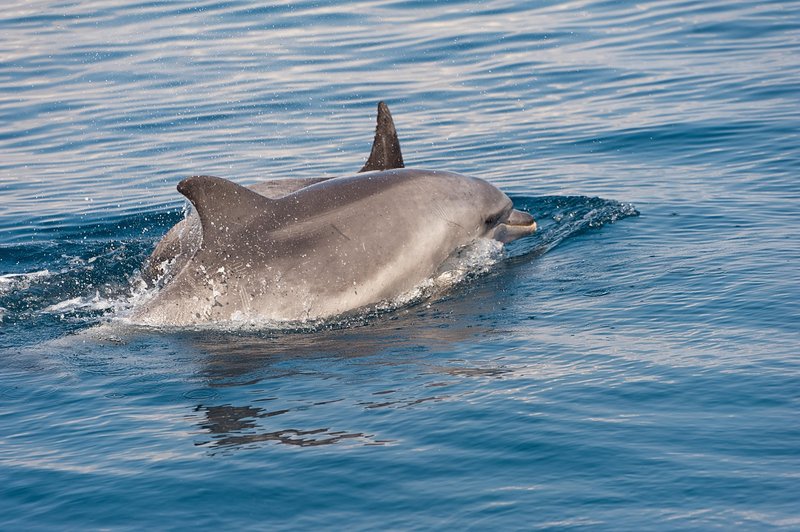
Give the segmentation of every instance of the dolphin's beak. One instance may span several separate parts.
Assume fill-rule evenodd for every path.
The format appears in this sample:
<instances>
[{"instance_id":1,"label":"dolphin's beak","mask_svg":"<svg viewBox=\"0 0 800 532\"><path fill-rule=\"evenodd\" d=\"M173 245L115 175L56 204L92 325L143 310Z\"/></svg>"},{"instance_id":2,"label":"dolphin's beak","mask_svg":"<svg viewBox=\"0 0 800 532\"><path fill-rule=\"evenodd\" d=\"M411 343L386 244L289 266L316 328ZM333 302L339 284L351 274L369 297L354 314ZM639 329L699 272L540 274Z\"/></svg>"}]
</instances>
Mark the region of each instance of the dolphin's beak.
<instances>
[{"instance_id":1,"label":"dolphin's beak","mask_svg":"<svg viewBox=\"0 0 800 532\"><path fill-rule=\"evenodd\" d=\"M537 227L535 219L530 214L514 209L505 221L497 225L494 231L493 238L504 243L507 243L522 237L532 234L536 231Z\"/></svg>"}]
</instances>

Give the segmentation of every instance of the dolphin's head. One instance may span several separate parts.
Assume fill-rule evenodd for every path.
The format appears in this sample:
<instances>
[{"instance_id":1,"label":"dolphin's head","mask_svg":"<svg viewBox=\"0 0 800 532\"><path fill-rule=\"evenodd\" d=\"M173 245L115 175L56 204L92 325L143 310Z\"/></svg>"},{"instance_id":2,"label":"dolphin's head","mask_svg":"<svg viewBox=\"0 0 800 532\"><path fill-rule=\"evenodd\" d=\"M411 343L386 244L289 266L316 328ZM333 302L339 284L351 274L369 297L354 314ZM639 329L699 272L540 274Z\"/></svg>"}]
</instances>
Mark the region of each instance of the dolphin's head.
<instances>
[{"instance_id":1,"label":"dolphin's head","mask_svg":"<svg viewBox=\"0 0 800 532\"><path fill-rule=\"evenodd\" d=\"M478 217L476 222L479 236L496 240L506 243L534 233L537 229L537 225L533 217L528 213L514 209L513 202L508 196L491 184L481 179L472 178L469 185L471 189L470 194L475 212Z\"/></svg>"}]
</instances>

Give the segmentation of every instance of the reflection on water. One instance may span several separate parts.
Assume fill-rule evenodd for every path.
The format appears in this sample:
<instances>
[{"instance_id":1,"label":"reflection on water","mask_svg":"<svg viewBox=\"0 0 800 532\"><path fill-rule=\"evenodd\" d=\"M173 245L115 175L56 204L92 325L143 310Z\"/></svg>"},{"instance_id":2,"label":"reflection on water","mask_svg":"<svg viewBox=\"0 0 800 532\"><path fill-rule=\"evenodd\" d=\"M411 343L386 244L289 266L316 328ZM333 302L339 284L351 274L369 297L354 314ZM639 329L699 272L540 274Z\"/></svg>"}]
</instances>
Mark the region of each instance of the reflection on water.
<instances>
[{"instance_id":1,"label":"reflection on water","mask_svg":"<svg viewBox=\"0 0 800 532\"><path fill-rule=\"evenodd\" d=\"M473 280L447 296L348 327L342 325L315 331L187 331L156 339L151 331L113 322L32 350L46 352L56 349L70 350L69 364L81 372L111 378L137 365L145 380L160 379L164 371L180 370L193 385L193 389L180 395L198 430L195 444L212 452L222 449L228 452L270 443L305 447L344 443L360 445L383 445L397 441L390 430L365 421L359 413L414 409L459 399L462 379L499 379L512 371L490 357L480 364L457 356L441 360L434 353L455 353L467 346L492 345L508 334L501 325L518 312L513 292L507 289L514 268L501 263L493 272ZM134 395L141 384L131 383ZM373 384L372 375L381 375Z\"/></svg>"},{"instance_id":2,"label":"reflection on water","mask_svg":"<svg viewBox=\"0 0 800 532\"><path fill-rule=\"evenodd\" d=\"M222 405L209 407L199 406L195 409L206 417L206 422L200 424L201 428L208 431L212 437L210 441L196 443L201 446L208 446L213 449L220 448L245 448L261 442L268 442L303 447L335 444L347 440L357 439L366 444L383 444L388 442L370 440L370 436L359 433L349 433L342 431L335 431L325 428L308 430L286 429L270 432L259 431L258 420L275 416L288 412L290 410L266 411L261 408Z\"/></svg>"},{"instance_id":3,"label":"reflection on water","mask_svg":"<svg viewBox=\"0 0 800 532\"><path fill-rule=\"evenodd\" d=\"M301 446L319 446L346 442L364 445L388 444L394 440L377 434L357 430L352 421L341 427L297 427L298 421L284 421L286 414L303 412L300 423L307 423L309 418L326 419L328 410L362 410L413 408L424 403L449 400L448 383L440 381L442 376L494 376L503 372L498 368L463 367L463 363L456 365L433 365L425 357L425 353L440 350L452 350L457 345L474 341L488 342L491 336L503 333L493 326L503 316L492 317L497 311L508 312L514 307L506 292L496 291L481 282L462 293L436 302L429 308L411 308L358 327L320 331L312 333L201 333L185 335L179 340L192 346L187 350L203 354L200 372L210 388L244 387L257 390L248 405L198 403L194 410L203 415L200 427L211 435L211 439L197 444L213 448L250 448L257 443L274 443ZM316 383L349 379L352 365L338 366L348 360L362 371L380 371L384 368L396 368L401 390L365 390L363 396L343 396L335 394L335 386L322 401L318 392L299 398L292 392L281 398L280 390L308 379ZM321 410L319 415L309 417L309 410ZM420 381L409 390L407 385L416 378Z\"/></svg>"}]
</instances>

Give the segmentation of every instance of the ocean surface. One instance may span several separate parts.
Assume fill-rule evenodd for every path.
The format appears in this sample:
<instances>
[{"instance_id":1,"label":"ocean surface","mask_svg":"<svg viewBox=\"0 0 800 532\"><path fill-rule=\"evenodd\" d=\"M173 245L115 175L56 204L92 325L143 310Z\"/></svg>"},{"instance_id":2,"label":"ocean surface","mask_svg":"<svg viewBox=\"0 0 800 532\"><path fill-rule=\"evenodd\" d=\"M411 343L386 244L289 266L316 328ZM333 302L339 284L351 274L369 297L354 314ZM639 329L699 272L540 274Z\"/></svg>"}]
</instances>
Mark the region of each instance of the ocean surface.
<instances>
[{"instance_id":1,"label":"ocean surface","mask_svg":"<svg viewBox=\"0 0 800 532\"><path fill-rule=\"evenodd\" d=\"M284 529L587 530L800 529L800 1L725 1L349 2L79 2L11 0L0 10L0 530ZM304 327L216 327L162 330L132 325L126 318L141 288L140 267L161 236L184 215L185 202L174 185L191 174L212 174L249 184L266 179L347 175L360 168L369 153L380 99L392 109L407 166L455 171L492 181L541 223L537 236L509 244L503 253L462 263L463 279L443 292L386 310Z\"/></svg>"}]
</instances>

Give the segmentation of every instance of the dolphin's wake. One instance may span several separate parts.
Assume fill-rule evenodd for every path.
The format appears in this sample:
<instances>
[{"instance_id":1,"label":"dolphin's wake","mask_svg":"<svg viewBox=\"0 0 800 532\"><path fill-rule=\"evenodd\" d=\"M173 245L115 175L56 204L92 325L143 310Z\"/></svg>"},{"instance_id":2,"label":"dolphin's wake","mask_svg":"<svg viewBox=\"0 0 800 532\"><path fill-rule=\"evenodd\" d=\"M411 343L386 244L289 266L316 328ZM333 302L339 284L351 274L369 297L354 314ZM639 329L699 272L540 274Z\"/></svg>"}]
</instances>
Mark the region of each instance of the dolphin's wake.
<instances>
[{"instance_id":1,"label":"dolphin's wake","mask_svg":"<svg viewBox=\"0 0 800 532\"><path fill-rule=\"evenodd\" d=\"M519 257L528 255L539 256L549 251L567 239L592 229L598 229L606 224L610 224L627 217L636 216L640 214L632 204L603 199L598 197L576 196L543 196L539 197L512 197L517 208L536 214L539 227L537 233L525 239L513 242L506 247L506 253L509 258Z\"/></svg>"}]
</instances>

